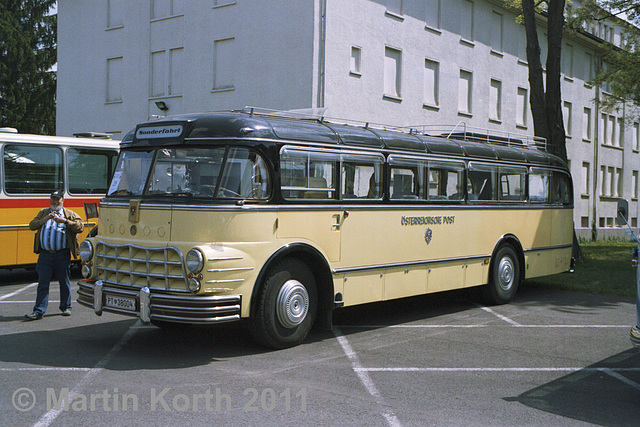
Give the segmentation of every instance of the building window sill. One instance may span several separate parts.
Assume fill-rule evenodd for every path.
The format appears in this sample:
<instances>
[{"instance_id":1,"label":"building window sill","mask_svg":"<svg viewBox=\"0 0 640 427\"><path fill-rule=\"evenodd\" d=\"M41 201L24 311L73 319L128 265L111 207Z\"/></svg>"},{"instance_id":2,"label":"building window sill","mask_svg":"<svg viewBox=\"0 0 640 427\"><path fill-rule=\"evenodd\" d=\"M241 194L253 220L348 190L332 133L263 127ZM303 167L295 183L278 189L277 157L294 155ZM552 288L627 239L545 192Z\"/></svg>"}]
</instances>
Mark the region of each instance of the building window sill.
<instances>
[{"instance_id":1,"label":"building window sill","mask_svg":"<svg viewBox=\"0 0 640 427\"><path fill-rule=\"evenodd\" d=\"M402 102L402 98L393 95L383 94L383 100L391 101L393 102L400 103Z\"/></svg>"}]
</instances>

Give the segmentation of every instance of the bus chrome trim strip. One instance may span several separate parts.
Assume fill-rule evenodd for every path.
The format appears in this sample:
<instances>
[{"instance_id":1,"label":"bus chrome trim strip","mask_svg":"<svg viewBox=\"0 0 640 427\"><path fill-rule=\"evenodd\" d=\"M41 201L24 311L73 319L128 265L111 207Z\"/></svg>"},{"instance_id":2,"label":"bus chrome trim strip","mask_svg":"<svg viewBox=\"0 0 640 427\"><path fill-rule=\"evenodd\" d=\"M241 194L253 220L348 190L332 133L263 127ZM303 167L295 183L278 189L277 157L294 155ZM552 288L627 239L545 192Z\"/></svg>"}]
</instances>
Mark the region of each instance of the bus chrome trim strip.
<instances>
[{"instance_id":1,"label":"bus chrome trim strip","mask_svg":"<svg viewBox=\"0 0 640 427\"><path fill-rule=\"evenodd\" d=\"M336 275L384 269L394 269L406 267L415 267L454 262L462 262L485 259L490 259L492 255L488 254L489 255L483 255L464 257L457 257L437 259L417 261L393 263L364 266L337 268L332 270L332 274ZM524 253L544 251L566 249L572 248L574 246L568 243L567 245L563 245L526 249L523 250Z\"/></svg>"},{"instance_id":2,"label":"bus chrome trim strip","mask_svg":"<svg viewBox=\"0 0 640 427\"><path fill-rule=\"evenodd\" d=\"M479 256L459 257L416 261L393 263L372 265L366 266L350 267L334 269L332 271L333 275L345 274L355 272L359 272L384 269L393 269L407 267L413 267L461 261L478 260L490 258L492 255L477 255Z\"/></svg>"},{"instance_id":3,"label":"bus chrome trim strip","mask_svg":"<svg viewBox=\"0 0 640 427\"><path fill-rule=\"evenodd\" d=\"M546 247L545 247L526 249L522 250L526 253L531 252L545 251L563 249L573 248L573 244L567 244L565 245L561 245Z\"/></svg>"}]
</instances>

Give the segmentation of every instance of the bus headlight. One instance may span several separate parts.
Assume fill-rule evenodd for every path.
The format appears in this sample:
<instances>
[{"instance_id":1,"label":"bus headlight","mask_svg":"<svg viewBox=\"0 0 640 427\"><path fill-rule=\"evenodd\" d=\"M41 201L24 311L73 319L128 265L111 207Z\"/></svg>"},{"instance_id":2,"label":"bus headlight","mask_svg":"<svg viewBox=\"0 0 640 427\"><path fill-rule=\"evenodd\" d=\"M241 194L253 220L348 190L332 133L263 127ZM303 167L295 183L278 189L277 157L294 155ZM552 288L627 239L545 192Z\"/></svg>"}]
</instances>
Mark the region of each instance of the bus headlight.
<instances>
[{"instance_id":1,"label":"bus headlight","mask_svg":"<svg viewBox=\"0 0 640 427\"><path fill-rule=\"evenodd\" d=\"M202 254L199 250L194 248L189 251L186 256L186 265L189 271L194 274L198 274L203 269L204 263L204 259Z\"/></svg>"},{"instance_id":2,"label":"bus headlight","mask_svg":"<svg viewBox=\"0 0 640 427\"><path fill-rule=\"evenodd\" d=\"M87 240L83 240L80 245L79 247L79 251L80 257L83 262L88 262L92 259L93 255L93 246L91 242Z\"/></svg>"}]
</instances>

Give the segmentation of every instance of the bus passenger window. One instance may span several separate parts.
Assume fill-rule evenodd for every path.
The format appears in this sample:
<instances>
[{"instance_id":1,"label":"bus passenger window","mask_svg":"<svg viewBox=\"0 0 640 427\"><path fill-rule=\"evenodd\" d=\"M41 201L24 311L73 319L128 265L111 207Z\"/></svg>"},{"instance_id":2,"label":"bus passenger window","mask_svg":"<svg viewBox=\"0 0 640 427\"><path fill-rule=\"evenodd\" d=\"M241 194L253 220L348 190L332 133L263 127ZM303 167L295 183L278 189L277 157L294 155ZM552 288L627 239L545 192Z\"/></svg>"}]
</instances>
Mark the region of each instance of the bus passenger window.
<instances>
[{"instance_id":1,"label":"bus passenger window","mask_svg":"<svg viewBox=\"0 0 640 427\"><path fill-rule=\"evenodd\" d=\"M381 187L382 165L382 158L373 158L370 163L343 162L342 167L342 181L341 194L343 199L379 199L382 195Z\"/></svg>"},{"instance_id":2,"label":"bus passenger window","mask_svg":"<svg viewBox=\"0 0 640 427\"><path fill-rule=\"evenodd\" d=\"M570 179L566 174L559 172L553 171L551 177L552 175L551 184L551 189L552 203L561 204L568 204L572 203L572 196Z\"/></svg>"},{"instance_id":3,"label":"bus passenger window","mask_svg":"<svg viewBox=\"0 0 640 427\"><path fill-rule=\"evenodd\" d=\"M280 157L281 163L280 167L281 173L281 194L286 199L318 199L323 200L335 198L335 172L338 159L338 154L311 151L295 150L284 148Z\"/></svg>"},{"instance_id":4,"label":"bus passenger window","mask_svg":"<svg viewBox=\"0 0 640 427\"><path fill-rule=\"evenodd\" d=\"M414 171L410 169L392 168L391 171L390 199L418 199L417 190L417 182Z\"/></svg>"},{"instance_id":5,"label":"bus passenger window","mask_svg":"<svg viewBox=\"0 0 640 427\"><path fill-rule=\"evenodd\" d=\"M495 169L488 166L472 166L468 172L468 180L467 187L469 196L469 200L473 201L476 200L483 201L496 200L495 187L495 179L496 173Z\"/></svg>"},{"instance_id":6,"label":"bus passenger window","mask_svg":"<svg viewBox=\"0 0 640 427\"><path fill-rule=\"evenodd\" d=\"M6 194L48 194L54 189L63 189L63 162L62 149L55 147L47 147L12 144L5 146L3 159L4 165L4 181Z\"/></svg>"},{"instance_id":7,"label":"bus passenger window","mask_svg":"<svg viewBox=\"0 0 640 427\"><path fill-rule=\"evenodd\" d=\"M69 185L69 192L73 194L103 194L107 192L108 181L115 166L115 160L118 154L113 151L106 151L86 149L69 148L67 151L67 157Z\"/></svg>"},{"instance_id":8,"label":"bus passenger window","mask_svg":"<svg viewBox=\"0 0 640 427\"><path fill-rule=\"evenodd\" d=\"M526 169L522 168L500 168L500 179L499 192L500 200L507 201L520 201L524 200L524 192Z\"/></svg>"},{"instance_id":9,"label":"bus passenger window","mask_svg":"<svg viewBox=\"0 0 640 427\"><path fill-rule=\"evenodd\" d=\"M428 176L428 200L433 201L446 200L453 201L462 199L461 180L462 167L456 168L452 165L446 165L430 164Z\"/></svg>"},{"instance_id":10,"label":"bus passenger window","mask_svg":"<svg viewBox=\"0 0 640 427\"><path fill-rule=\"evenodd\" d=\"M529 175L529 201L537 203L547 203L549 200L549 172L542 170L532 170Z\"/></svg>"}]
</instances>

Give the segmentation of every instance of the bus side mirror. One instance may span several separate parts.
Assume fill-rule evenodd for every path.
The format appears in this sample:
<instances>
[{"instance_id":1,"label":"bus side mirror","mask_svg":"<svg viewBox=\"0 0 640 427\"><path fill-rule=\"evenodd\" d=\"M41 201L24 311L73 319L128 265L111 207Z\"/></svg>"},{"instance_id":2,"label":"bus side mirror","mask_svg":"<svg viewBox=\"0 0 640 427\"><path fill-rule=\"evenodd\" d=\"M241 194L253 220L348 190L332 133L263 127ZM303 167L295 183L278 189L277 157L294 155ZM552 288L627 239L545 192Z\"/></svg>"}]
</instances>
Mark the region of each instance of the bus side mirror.
<instances>
[{"instance_id":1,"label":"bus side mirror","mask_svg":"<svg viewBox=\"0 0 640 427\"><path fill-rule=\"evenodd\" d=\"M625 226L628 222L628 217L629 205L627 200L623 198L618 199L617 210L616 224L619 226Z\"/></svg>"}]
</instances>

